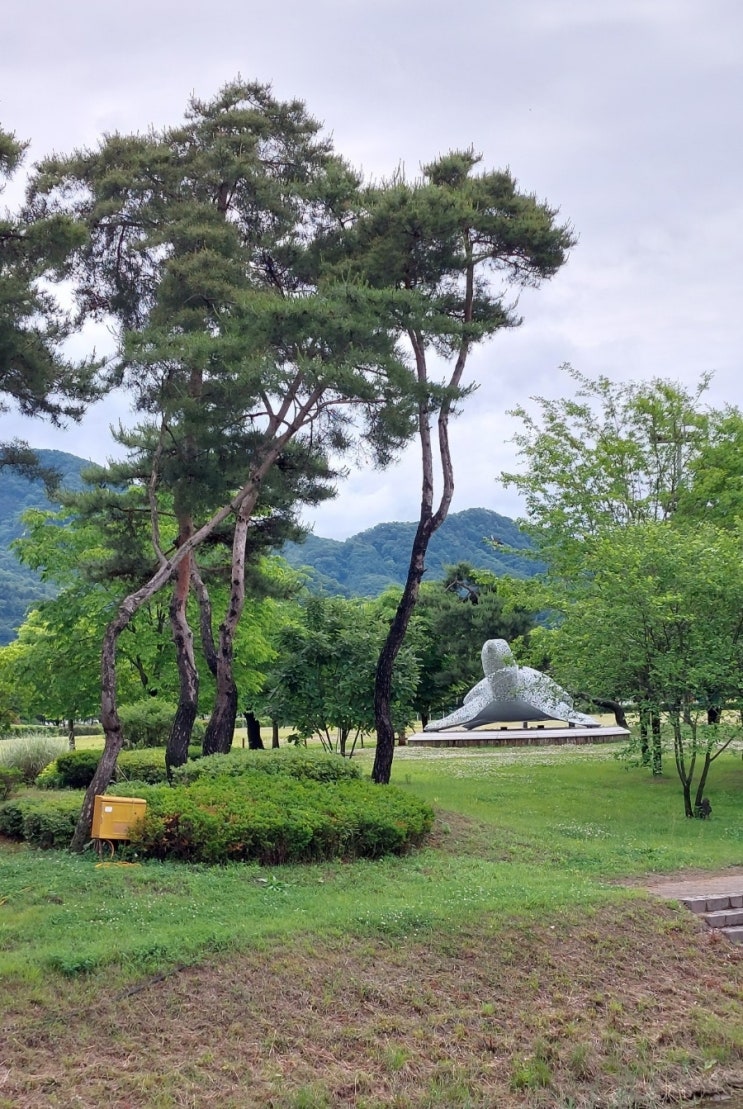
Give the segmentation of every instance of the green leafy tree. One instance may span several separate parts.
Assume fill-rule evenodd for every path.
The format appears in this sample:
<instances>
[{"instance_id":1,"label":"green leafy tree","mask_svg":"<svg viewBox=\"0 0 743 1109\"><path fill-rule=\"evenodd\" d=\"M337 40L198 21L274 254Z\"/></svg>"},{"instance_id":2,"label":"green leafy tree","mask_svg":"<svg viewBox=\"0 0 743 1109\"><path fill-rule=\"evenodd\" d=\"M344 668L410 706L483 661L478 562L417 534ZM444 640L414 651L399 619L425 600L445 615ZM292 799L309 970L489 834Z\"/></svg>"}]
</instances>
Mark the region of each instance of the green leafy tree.
<instances>
[{"instance_id":1,"label":"green leafy tree","mask_svg":"<svg viewBox=\"0 0 743 1109\"><path fill-rule=\"evenodd\" d=\"M525 499L529 524L553 564L581 560L584 541L608 528L674 519L686 504L700 472L700 461L710 442L720 414L705 406L702 399L711 379L705 375L693 390L661 378L643 382L614 383L604 376L592 379L566 365L562 367L577 384L573 397L554 400L534 397L535 412L519 406L513 413L523 425L515 438L523 464L521 472L502 473L500 481L515 488Z\"/></svg>"},{"instance_id":2,"label":"green leafy tree","mask_svg":"<svg viewBox=\"0 0 743 1109\"><path fill-rule=\"evenodd\" d=\"M314 597L299 612L300 619L284 626L277 638L278 659L268 679L269 691L264 706L273 719L293 727L302 739L318 736L329 751L336 749L343 755L352 754L359 737L374 728L374 677L377 659L385 628L374 605L354 600ZM413 700L417 677L417 662L412 652L406 650L401 654L393 698L393 718L396 729L402 730L414 717Z\"/></svg>"},{"instance_id":3,"label":"green leafy tree","mask_svg":"<svg viewBox=\"0 0 743 1109\"><path fill-rule=\"evenodd\" d=\"M703 402L711 378L705 374L693 390L660 377L646 382L614 383L602 375L594 380L568 367L564 367L577 385L574 396L557 400L532 398L537 410L515 409L523 428L515 437L524 466L521 472L501 474L501 481L514 486L526 500L529 527L550 567L548 578L558 589L553 601L559 608L561 595L591 584L585 569L593 540L628 527L650 523L671 522L675 528L694 528L699 520L711 519L732 524L742 505L739 498L740 416L735 409L715 410ZM660 718L649 702L640 719L646 758L656 774L661 772ZM607 677L606 689L592 691L599 702L620 704Z\"/></svg>"},{"instance_id":4,"label":"green leafy tree","mask_svg":"<svg viewBox=\"0 0 743 1109\"><path fill-rule=\"evenodd\" d=\"M449 442L449 420L472 389L464 377L471 349L500 331L521 323L508 290L525 285L536 286L559 271L574 240L570 227L558 223L556 210L519 190L509 171L474 173L480 159L470 150L449 153L424 168L422 179L408 183L401 175L390 183L368 191L355 223L350 247L354 262L372 288L388 291L387 316L410 360L416 388L416 426L422 465L421 509L402 595L379 659L375 689L377 746L372 778L381 784L390 781L395 731L390 710L394 667L417 600L430 539L446 518L454 492L454 471ZM436 504L433 484L437 460L441 473L441 491Z\"/></svg>"},{"instance_id":5,"label":"green leafy tree","mask_svg":"<svg viewBox=\"0 0 743 1109\"><path fill-rule=\"evenodd\" d=\"M567 584L562 599L563 619L551 648L552 663L558 676L569 686L602 694L609 690L617 700L630 701L655 719L668 721L672 734L674 762L682 785L685 814L690 817L699 814L710 767L741 729L706 724L709 710L730 702L740 705L743 688L743 565L740 533L703 523L692 529L680 529L667 522L650 522L606 532L584 547L584 577L572 589Z\"/></svg>"}]
</instances>

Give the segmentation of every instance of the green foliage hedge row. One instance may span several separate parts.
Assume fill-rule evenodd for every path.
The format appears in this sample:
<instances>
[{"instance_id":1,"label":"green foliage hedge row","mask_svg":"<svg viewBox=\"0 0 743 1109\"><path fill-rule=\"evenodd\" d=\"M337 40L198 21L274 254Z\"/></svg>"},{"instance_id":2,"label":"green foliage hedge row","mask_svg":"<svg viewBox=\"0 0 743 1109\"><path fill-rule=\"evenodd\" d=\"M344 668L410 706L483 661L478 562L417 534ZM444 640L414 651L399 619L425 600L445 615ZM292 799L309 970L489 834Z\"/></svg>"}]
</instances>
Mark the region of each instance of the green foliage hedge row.
<instances>
[{"instance_id":1,"label":"green foliage hedge row","mask_svg":"<svg viewBox=\"0 0 743 1109\"><path fill-rule=\"evenodd\" d=\"M164 773L163 751L123 752L120 758L131 780L119 779L114 786L116 794L143 797L148 803L146 818L132 829L130 852L143 857L215 864L233 861L256 861L266 864L360 857L374 858L400 852L420 842L430 829L434 814L427 804L394 787L381 788L361 779L357 766L337 756L303 751L261 752L237 751L228 756L213 756L180 769L182 781L176 786L147 784L147 775ZM42 847L67 847L81 806L81 792L44 793L29 793L0 802L0 833ZM94 768L100 752L69 752L56 760L54 774L71 778L76 763Z\"/></svg>"},{"instance_id":2,"label":"green foliage hedge row","mask_svg":"<svg viewBox=\"0 0 743 1109\"><path fill-rule=\"evenodd\" d=\"M359 779L362 773L356 764L337 755L299 749L282 748L268 751L237 749L226 755L211 755L177 768L173 776L174 782L181 784L191 783L203 777L222 778L256 772L271 775L281 775L303 780L330 782Z\"/></svg>"},{"instance_id":3,"label":"green foliage hedge row","mask_svg":"<svg viewBox=\"0 0 743 1109\"><path fill-rule=\"evenodd\" d=\"M81 793L58 794L47 797L27 793L0 803L0 834L13 839L24 840L34 846L42 848L65 848L69 846L80 811L82 800Z\"/></svg>"},{"instance_id":4,"label":"green foliage hedge row","mask_svg":"<svg viewBox=\"0 0 743 1109\"><path fill-rule=\"evenodd\" d=\"M82 750L61 754L36 777L36 785L41 788L52 789L73 789L86 788L91 782L101 755L101 750ZM120 752L113 781L139 781L155 784L167 781L164 748L147 748ZM201 757L201 748L189 748L189 758Z\"/></svg>"},{"instance_id":5,"label":"green foliage hedge row","mask_svg":"<svg viewBox=\"0 0 743 1109\"><path fill-rule=\"evenodd\" d=\"M237 777L203 777L189 786L177 788L146 788L139 794L149 802L146 817L132 829L131 849L140 856L211 864L250 860L266 864L310 861L340 857L376 857L401 852L420 842L430 829L434 814L427 804L391 786L381 788L367 781L349 780L332 783L293 779L285 774L269 775L259 772L247 772Z\"/></svg>"}]
</instances>

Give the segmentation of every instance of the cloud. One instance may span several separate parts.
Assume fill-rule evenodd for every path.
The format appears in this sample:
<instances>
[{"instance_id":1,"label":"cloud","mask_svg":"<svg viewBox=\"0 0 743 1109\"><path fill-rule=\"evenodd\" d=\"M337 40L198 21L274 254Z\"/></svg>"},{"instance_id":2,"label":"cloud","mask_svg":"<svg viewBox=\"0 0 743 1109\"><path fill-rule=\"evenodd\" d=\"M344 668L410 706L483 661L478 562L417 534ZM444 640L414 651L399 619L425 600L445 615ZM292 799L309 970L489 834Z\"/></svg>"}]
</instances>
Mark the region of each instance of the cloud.
<instances>
[{"instance_id":1,"label":"cloud","mask_svg":"<svg viewBox=\"0 0 743 1109\"><path fill-rule=\"evenodd\" d=\"M716 371L712 400L739 403L743 328L739 303L743 276L741 119L743 100L743 7L731 0L520 0L516 2L426 0L284 0L280 7L227 0L209 12L196 0L56 5L40 0L11 0L6 6L4 49L6 78L0 113L3 124L32 139L32 157L94 143L103 131L143 129L177 122L190 92L207 98L236 74L273 82L277 95L302 98L333 135L337 148L370 176L385 177L403 163L408 173L451 147L475 146L487 167L509 165L523 188L559 207L581 237L565 269L541 289L522 293L523 328L496 338L472 358L471 375L482 383L453 429L457 481L454 510L479 502L502 512L513 507L493 479L510 459L508 408L535 393L552 394L569 386L557 367L564 362L618 379L667 376L693 385L708 368ZM383 474L361 471L340 487L338 500L316 512L316 532L342 535L382 520L416 517L420 480L412 450L396 470ZM66 438L63 448L95 458L107 455L108 410L101 409ZM51 436L36 423L23 433L38 444ZM116 399L113 412L128 419L125 397ZM21 422L4 417L0 428L21 428Z\"/></svg>"}]
</instances>

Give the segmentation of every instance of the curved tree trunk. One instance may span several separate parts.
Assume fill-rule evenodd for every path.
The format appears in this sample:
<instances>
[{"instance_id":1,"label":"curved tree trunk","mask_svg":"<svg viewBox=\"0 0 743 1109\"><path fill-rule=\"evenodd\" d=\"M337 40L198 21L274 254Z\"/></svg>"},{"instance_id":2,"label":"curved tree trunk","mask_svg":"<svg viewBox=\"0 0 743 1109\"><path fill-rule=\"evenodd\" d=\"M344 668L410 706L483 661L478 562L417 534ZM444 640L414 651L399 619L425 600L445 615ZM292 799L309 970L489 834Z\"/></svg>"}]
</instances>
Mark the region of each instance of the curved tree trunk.
<instances>
[{"instance_id":1,"label":"curved tree trunk","mask_svg":"<svg viewBox=\"0 0 743 1109\"><path fill-rule=\"evenodd\" d=\"M433 448L430 422L431 414L428 398L419 402L418 429L421 448L422 478L420 514L412 549L405 586L377 664L374 698L377 745L371 780L379 784L389 784L394 753L395 733L391 715L392 687L395 660L403 643L418 597L420 586L425 570L425 558L431 537L446 519L454 491L453 471L448 434L448 423L456 391L459 387L469 351L469 341L461 343L456 363L449 382L450 395L441 403L437 423L439 457L442 479L442 491L438 508L433 512L434 484ZM428 384L428 375L424 341L419 333L411 332L409 336L415 355L417 380L422 387ZM471 320L473 297L473 273L471 267L467 277L467 294L466 319Z\"/></svg>"}]
</instances>

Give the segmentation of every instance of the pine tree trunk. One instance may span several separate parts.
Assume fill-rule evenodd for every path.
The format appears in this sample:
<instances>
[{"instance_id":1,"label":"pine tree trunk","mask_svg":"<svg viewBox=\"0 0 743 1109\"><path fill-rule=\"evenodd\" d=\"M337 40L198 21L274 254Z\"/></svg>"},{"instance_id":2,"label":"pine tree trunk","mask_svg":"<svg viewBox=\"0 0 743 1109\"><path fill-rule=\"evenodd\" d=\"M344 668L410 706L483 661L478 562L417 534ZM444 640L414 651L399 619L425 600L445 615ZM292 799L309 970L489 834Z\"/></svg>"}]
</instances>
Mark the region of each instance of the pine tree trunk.
<instances>
[{"instance_id":1,"label":"pine tree trunk","mask_svg":"<svg viewBox=\"0 0 743 1109\"><path fill-rule=\"evenodd\" d=\"M233 671L233 648L235 632L244 607L245 589L245 552L249 515L240 512L236 523L233 542L230 600L225 618L220 627L219 643L217 649L217 684L214 708L204 736L204 754L226 753L231 749L237 715L238 694Z\"/></svg>"},{"instance_id":2,"label":"pine tree trunk","mask_svg":"<svg viewBox=\"0 0 743 1109\"><path fill-rule=\"evenodd\" d=\"M432 528L432 517L429 510L425 519L421 518L414 540L406 583L400 601L378 660L375 683L374 702L377 743L375 758L372 771L372 780L379 784L389 784L394 752L395 733L391 715L392 685L395 661L404 640L410 620L414 610L425 568L425 556Z\"/></svg>"},{"instance_id":3,"label":"pine tree trunk","mask_svg":"<svg viewBox=\"0 0 743 1109\"><path fill-rule=\"evenodd\" d=\"M233 681L231 661L226 667L221 657L218 663L217 688L214 707L204 735L203 746L204 755L230 753L236 724L238 705L238 690Z\"/></svg>"},{"instance_id":4,"label":"pine tree trunk","mask_svg":"<svg viewBox=\"0 0 743 1109\"><path fill-rule=\"evenodd\" d=\"M198 712L199 676L195 661L192 632L188 622L186 609L190 584L192 555L188 555L179 565L170 608L170 616L173 640L175 647L179 679L179 703L168 741L165 759L169 778L172 769L186 763L195 720ZM180 532L183 538L192 532L190 524Z\"/></svg>"}]
</instances>

